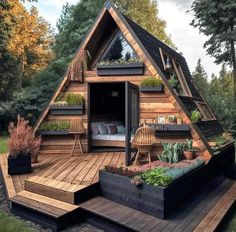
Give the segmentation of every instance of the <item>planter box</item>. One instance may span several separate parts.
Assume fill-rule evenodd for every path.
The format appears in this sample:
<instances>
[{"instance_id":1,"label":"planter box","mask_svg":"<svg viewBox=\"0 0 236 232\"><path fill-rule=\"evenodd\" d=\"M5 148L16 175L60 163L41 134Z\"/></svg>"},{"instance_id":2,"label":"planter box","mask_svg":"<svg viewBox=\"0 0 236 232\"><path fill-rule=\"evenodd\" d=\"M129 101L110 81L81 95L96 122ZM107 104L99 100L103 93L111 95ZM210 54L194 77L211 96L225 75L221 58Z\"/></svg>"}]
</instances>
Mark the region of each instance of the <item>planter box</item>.
<instances>
[{"instance_id":1,"label":"planter box","mask_svg":"<svg viewBox=\"0 0 236 232\"><path fill-rule=\"evenodd\" d=\"M97 75L100 76L114 76L131 75L143 75L144 73L144 64L142 63L134 63L132 64L115 64L105 65L101 65L97 67Z\"/></svg>"},{"instance_id":2,"label":"planter box","mask_svg":"<svg viewBox=\"0 0 236 232\"><path fill-rule=\"evenodd\" d=\"M67 105L63 106L51 105L50 108L50 114L55 115L83 115L84 113L84 106L82 105L69 106Z\"/></svg>"},{"instance_id":3,"label":"planter box","mask_svg":"<svg viewBox=\"0 0 236 232\"><path fill-rule=\"evenodd\" d=\"M9 175L13 175L29 173L32 171L31 163L31 159L30 155L20 155L16 157L14 157L8 156L8 173Z\"/></svg>"},{"instance_id":4,"label":"planter box","mask_svg":"<svg viewBox=\"0 0 236 232\"><path fill-rule=\"evenodd\" d=\"M109 173L105 171L100 171L99 176L100 187L102 196L116 202L162 219L164 219L170 215L175 209L178 205L184 201L196 191L200 187L208 180L207 167L203 165L190 172L181 178L175 181L166 187L157 187L150 185L144 184L138 187L131 183L131 179L127 177Z\"/></svg>"},{"instance_id":5,"label":"planter box","mask_svg":"<svg viewBox=\"0 0 236 232\"><path fill-rule=\"evenodd\" d=\"M139 88L140 92L158 92L162 93L163 91L163 85L155 87L141 87Z\"/></svg>"},{"instance_id":6,"label":"planter box","mask_svg":"<svg viewBox=\"0 0 236 232\"><path fill-rule=\"evenodd\" d=\"M69 130L61 130L59 131L38 131L38 134L41 135L68 135L69 134Z\"/></svg>"},{"instance_id":7,"label":"planter box","mask_svg":"<svg viewBox=\"0 0 236 232\"><path fill-rule=\"evenodd\" d=\"M190 128L188 124L162 124L152 123L148 123L149 126L153 127L157 135L157 136L164 135L176 136L177 135L189 135L190 133Z\"/></svg>"}]
</instances>

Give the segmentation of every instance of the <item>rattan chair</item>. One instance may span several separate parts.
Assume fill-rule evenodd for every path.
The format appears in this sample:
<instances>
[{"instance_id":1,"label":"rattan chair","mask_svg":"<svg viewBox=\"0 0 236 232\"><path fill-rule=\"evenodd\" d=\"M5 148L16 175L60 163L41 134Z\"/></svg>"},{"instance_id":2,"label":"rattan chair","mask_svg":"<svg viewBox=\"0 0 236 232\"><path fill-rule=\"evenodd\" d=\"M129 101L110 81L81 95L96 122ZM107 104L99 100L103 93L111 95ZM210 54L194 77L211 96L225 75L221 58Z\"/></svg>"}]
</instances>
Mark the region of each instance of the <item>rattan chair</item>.
<instances>
[{"instance_id":1,"label":"rattan chair","mask_svg":"<svg viewBox=\"0 0 236 232\"><path fill-rule=\"evenodd\" d=\"M85 133L85 131L82 120L81 119L77 119L75 120L71 120L70 124L70 128L69 133L70 134L74 135L74 142L71 152L71 156L73 155L77 141L79 141L79 145L81 153L83 154L83 149L81 140L81 136Z\"/></svg>"},{"instance_id":2,"label":"rattan chair","mask_svg":"<svg viewBox=\"0 0 236 232\"><path fill-rule=\"evenodd\" d=\"M147 154L148 156L148 161L150 164L151 160L151 155L150 153L153 146L157 141L156 139L154 130L151 127L145 126L138 128L137 130L132 140L131 139L131 144L135 146L138 150L136 156L134 164L136 166L138 159L141 154Z\"/></svg>"}]
</instances>

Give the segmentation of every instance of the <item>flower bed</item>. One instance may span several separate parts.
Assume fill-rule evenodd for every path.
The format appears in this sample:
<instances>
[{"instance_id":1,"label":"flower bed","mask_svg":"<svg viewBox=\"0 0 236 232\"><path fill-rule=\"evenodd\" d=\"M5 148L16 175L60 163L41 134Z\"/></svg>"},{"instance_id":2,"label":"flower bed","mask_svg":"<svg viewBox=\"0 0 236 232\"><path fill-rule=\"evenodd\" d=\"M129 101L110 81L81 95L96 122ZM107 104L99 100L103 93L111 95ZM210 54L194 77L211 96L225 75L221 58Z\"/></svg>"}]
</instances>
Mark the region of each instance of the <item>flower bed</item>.
<instances>
[{"instance_id":1,"label":"flower bed","mask_svg":"<svg viewBox=\"0 0 236 232\"><path fill-rule=\"evenodd\" d=\"M167 217L174 209L177 205L183 201L193 192L203 185L207 179L207 169L202 159L196 159L189 161L183 161L173 164L157 161L151 163L138 168L127 169L127 168L106 167L104 171L100 171L100 178L99 178L101 190L101 194L105 197L109 199L141 211L163 219Z\"/></svg>"}]
</instances>

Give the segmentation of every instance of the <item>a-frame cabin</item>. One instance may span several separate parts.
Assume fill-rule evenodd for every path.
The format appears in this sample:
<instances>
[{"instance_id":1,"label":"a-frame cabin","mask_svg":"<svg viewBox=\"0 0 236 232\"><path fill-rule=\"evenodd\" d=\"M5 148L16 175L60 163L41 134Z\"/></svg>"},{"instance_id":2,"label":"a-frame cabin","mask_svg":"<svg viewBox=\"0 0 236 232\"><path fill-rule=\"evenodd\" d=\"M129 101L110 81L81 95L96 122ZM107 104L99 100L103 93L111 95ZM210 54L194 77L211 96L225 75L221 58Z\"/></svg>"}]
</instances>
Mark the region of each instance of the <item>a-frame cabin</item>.
<instances>
[{"instance_id":1,"label":"a-frame cabin","mask_svg":"<svg viewBox=\"0 0 236 232\"><path fill-rule=\"evenodd\" d=\"M115 6L107 2L97 18L94 24L82 43L76 56L69 67L66 76L52 98L50 103L36 123L35 130L40 130L40 125L46 121L64 121L69 122L73 119L82 118L86 132L81 141L85 152L96 151L104 152L122 150L126 152L126 165L130 164L131 158L130 139L133 133L140 123L154 123L159 141L153 150L154 155L162 151L161 142L185 142L186 138L194 140L194 147L198 149L198 155L203 156L207 162L213 156L213 151L209 145L209 137L224 133L216 117L196 88L184 57L160 41L138 25L118 11ZM41 153L69 153L73 144L73 136L64 131L55 133L42 133L42 139ZM68 93L82 94L85 98L82 110L76 111L71 110L53 111L53 106L61 94ZM142 81L150 76L162 79L163 91L150 92L139 89ZM197 110L202 114L199 123L192 123L190 119L193 110ZM170 80L174 77L178 88L174 88ZM180 125L175 122L175 118L180 118Z\"/></svg>"}]
</instances>

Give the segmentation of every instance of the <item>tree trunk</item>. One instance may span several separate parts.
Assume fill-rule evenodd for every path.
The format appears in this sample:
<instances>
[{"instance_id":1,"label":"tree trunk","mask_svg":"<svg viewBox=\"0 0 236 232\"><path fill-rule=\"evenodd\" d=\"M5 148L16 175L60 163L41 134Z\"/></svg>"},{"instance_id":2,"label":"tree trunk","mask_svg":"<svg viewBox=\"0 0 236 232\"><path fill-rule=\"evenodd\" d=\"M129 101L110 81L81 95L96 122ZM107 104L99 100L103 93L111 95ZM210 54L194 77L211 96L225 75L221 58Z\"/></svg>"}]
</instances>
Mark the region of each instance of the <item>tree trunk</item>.
<instances>
[{"instance_id":1,"label":"tree trunk","mask_svg":"<svg viewBox=\"0 0 236 232\"><path fill-rule=\"evenodd\" d=\"M236 58L235 51L234 42L235 41L231 40L231 46L232 62L233 71L234 85L234 102L236 102Z\"/></svg>"}]
</instances>

